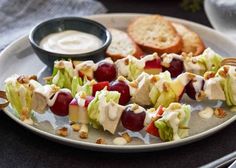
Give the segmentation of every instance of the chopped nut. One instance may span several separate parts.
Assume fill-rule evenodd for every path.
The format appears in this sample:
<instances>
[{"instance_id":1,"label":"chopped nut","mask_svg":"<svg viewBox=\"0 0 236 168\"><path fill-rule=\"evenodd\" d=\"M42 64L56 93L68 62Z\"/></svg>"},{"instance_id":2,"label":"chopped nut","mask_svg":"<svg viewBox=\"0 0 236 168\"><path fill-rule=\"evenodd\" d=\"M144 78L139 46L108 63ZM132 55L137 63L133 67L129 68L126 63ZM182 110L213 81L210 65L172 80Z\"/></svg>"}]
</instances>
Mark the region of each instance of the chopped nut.
<instances>
[{"instance_id":1,"label":"chopped nut","mask_svg":"<svg viewBox=\"0 0 236 168\"><path fill-rule=\"evenodd\" d=\"M163 82L163 91L167 92L168 90L169 92L169 88L170 88L168 83L167 82Z\"/></svg>"},{"instance_id":2,"label":"chopped nut","mask_svg":"<svg viewBox=\"0 0 236 168\"><path fill-rule=\"evenodd\" d=\"M157 83L155 82L159 81L159 77L155 76L152 76L150 79L151 84L152 83Z\"/></svg>"},{"instance_id":3,"label":"chopped nut","mask_svg":"<svg viewBox=\"0 0 236 168\"><path fill-rule=\"evenodd\" d=\"M199 94L196 95L196 100L199 101L203 100L206 96L205 92L201 90L199 93Z\"/></svg>"},{"instance_id":4,"label":"chopped nut","mask_svg":"<svg viewBox=\"0 0 236 168\"><path fill-rule=\"evenodd\" d=\"M214 112L214 115L218 118L223 118L228 114L222 109L224 108L216 108Z\"/></svg>"},{"instance_id":5,"label":"chopped nut","mask_svg":"<svg viewBox=\"0 0 236 168\"><path fill-rule=\"evenodd\" d=\"M226 78L227 77L227 73L226 75L225 71L221 70L219 71L218 72L221 77L222 77Z\"/></svg>"},{"instance_id":6,"label":"chopped nut","mask_svg":"<svg viewBox=\"0 0 236 168\"><path fill-rule=\"evenodd\" d=\"M56 61L54 65L54 67L58 68L56 69L61 69L65 68L64 61L65 60L59 60L61 61Z\"/></svg>"},{"instance_id":7,"label":"chopped nut","mask_svg":"<svg viewBox=\"0 0 236 168\"><path fill-rule=\"evenodd\" d=\"M187 73L187 77L189 81L195 78L197 76L195 74L188 72Z\"/></svg>"},{"instance_id":8,"label":"chopped nut","mask_svg":"<svg viewBox=\"0 0 236 168\"><path fill-rule=\"evenodd\" d=\"M19 82L21 84L25 84L29 83L30 77L31 76L26 76L22 75L17 78L17 82Z\"/></svg>"},{"instance_id":9,"label":"chopped nut","mask_svg":"<svg viewBox=\"0 0 236 168\"><path fill-rule=\"evenodd\" d=\"M96 144L106 144L106 142L104 138L99 138L96 140Z\"/></svg>"},{"instance_id":10,"label":"chopped nut","mask_svg":"<svg viewBox=\"0 0 236 168\"><path fill-rule=\"evenodd\" d=\"M133 140L132 139L129 135L128 133L123 133L122 136L127 142L128 143L129 143Z\"/></svg>"},{"instance_id":11,"label":"chopped nut","mask_svg":"<svg viewBox=\"0 0 236 168\"><path fill-rule=\"evenodd\" d=\"M125 65L129 65L129 59L125 59L124 62Z\"/></svg>"},{"instance_id":12,"label":"chopped nut","mask_svg":"<svg viewBox=\"0 0 236 168\"><path fill-rule=\"evenodd\" d=\"M137 81L132 81L134 82L130 82L129 85L134 88L138 88L138 84Z\"/></svg>"},{"instance_id":13,"label":"chopped nut","mask_svg":"<svg viewBox=\"0 0 236 168\"><path fill-rule=\"evenodd\" d=\"M60 90L60 87L59 87L54 84L52 86L52 92L55 93Z\"/></svg>"},{"instance_id":14,"label":"chopped nut","mask_svg":"<svg viewBox=\"0 0 236 168\"><path fill-rule=\"evenodd\" d=\"M81 129L80 127L79 135L81 139L87 139L88 137L88 126L86 124L82 124Z\"/></svg>"},{"instance_id":15,"label":"chopped nut","mask_svg":"<svg viewBox=\"0 0 236 168\"><path fill-rule=\"evenodd\" d=\"M73 124L72 123L71 128L74 130L72 131L78 132L80 129L81 128L79 124L77 123Z\"/></svg>"},{"instance_id":16,"label":"chopped nut","mask_svg":"<svg viewBox=\"0 0 236 168\"><path fill-rule=\"evenodd\" d=\"M35 75L30 75L29 78L31 80L36 80L37 82L37 76Z\"/></svg>"},{"instance_id":17,"label":"chopped nut","mask_svg":"<svg viewBox=\"0 0 236 168\"><path fill-rule=\"evenodd\" d=\"M215 77L215 73L210 71L206 72L204 75L204 79L207 80L211 78Z\"/></svg>"},{"instance_id":18,"label":"chopped nut","mask_svg":"<svg viewBox=\"0 0 236 168\"><path fill-rule=\"evenodd\" d=\"M58 129L57 134L64 137L68 136L68 129L65 127L60 128L62 129Z\"/></svg>"},{"instance_id":19,"label":"chopped nut","mask_svg":"<svg viewBox=\"0 0 236 168\"><path fill-rule=\"evenodd\" d=\"M86 132L82 132L84 131L80 132L80 135L79 135L81 139L87 139L88 137L88 133Z\"/></svg>"},{"instance_id":20,"label":"chopped nut","mask_svg":"<svg viewBox=\"0 0 236 168\"><path fill-rule=\"evenodd\" d=\"M229 70L229 67L225 66L224 65L223 70L218 71L219 75L225 78L226 78Z\"/></svg>"}]
</instances>

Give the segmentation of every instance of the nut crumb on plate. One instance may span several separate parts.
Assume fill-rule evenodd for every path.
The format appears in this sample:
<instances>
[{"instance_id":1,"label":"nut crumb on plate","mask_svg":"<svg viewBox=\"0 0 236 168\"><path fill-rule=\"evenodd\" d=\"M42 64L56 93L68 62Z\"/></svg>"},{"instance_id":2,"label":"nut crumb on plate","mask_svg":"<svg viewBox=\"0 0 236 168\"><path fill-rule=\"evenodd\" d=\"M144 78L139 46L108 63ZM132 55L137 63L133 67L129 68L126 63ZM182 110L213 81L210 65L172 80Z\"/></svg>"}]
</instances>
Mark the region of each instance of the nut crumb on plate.
<instances>
[{"instance_id":1,"label":"nut crumb on plate","mask_svg":"<svg viewBox=\"0 0 236 168\"><path fill-rule=\"evenodd\" d=\"M127 142L128 143L129 143L133 140L132 139L129 135L128 133L123 133L122 136Z\"/></svg>"},{"instance_id":2,"label":"nut crumb on plate","mask_svg":"<svg viewBox=\"0 0 236 168\"><path fill-rule=\"evenodd\" d=\"M214 115L218 118L223 118L227 115L223 108L216 108L214 112Z\"/></svg>"},{"instance_id":3,"label":"nut crumb on plate","mask_svg":"<svg viewBox=\"0 0 236 168\"><path fill-rule=\"evenodd\" d=\"M96 140L96 144L106 144L106 142L104 138L99 138Z\"/></svg>"},{"instance_id":4,"label":"nut crumb on plate","mask_svg":"<svg viewBox=\"0 0 236 168\"><path fill-rule=\"evenodd\" d=\"M80 129L81 128L79 124L77 123L73 124L72 123L71 128L72 128L74 132L78 132Z\"/></svg>"},{"instance_id":5,"label":"nut crumb on plate","mask_svg":"<svg viewBox=\"0 0 236 168\"><path fill-rule=\"evenodd\" d=\"M88 128L87 124L82 124L80 129L79 132L79 137L82 139L87 139L88 137Z\"/></svg>"},{"instance_id":6,"label":"nut crumb on plate","mask_svg":"<svg viewBox=\"0 0 236 168\"><path fill-rule=\"evenodd\" d=\"M65 127L61 127L63 128L58 129L56 133L58 133L56 134L64 137L68 136L68 129Z\"/></svg>"}]
</instances>

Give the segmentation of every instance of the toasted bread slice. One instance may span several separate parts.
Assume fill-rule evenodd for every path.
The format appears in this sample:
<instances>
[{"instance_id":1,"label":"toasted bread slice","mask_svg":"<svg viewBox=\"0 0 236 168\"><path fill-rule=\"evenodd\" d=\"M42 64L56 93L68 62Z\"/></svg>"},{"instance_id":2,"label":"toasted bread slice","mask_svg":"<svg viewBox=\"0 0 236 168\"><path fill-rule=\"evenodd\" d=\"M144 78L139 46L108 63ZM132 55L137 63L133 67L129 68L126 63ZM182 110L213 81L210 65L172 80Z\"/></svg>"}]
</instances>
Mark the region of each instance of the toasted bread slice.
<instances>
[{"instance_id":1,"label":"toasted bread slice","mask_svg":"<svg viewBox=\"0 0 236 168\"><path fill-rule=\"evenodd\" d=\"M194 32L189 29L185 26L181 24L177 23L172 23L172 24L175 28L178 33L182 38L183 42L183 45L182 52L188 53L192 53L194 55L198 55L202 53L205 49L205 46L203 42L197 33Z\"/></svg>"},{"instance_id":2,"label":"toasted bread slice","mask_svg":"<svg viewBox=\"0 0 236 168\"><path fill-rule=\"evenodd\" d=\"M112 35L112 41L106 52L107 55L113 59L111 60L115 60L123 58L129 55L136 56L134 57L140 58L143 54L142 50L141 50L135 42L129 37L127 33L117 29L111 28L113 29L109 29Z\"/></svg>"},{"instance_id":3,"label":"toasted bread slice","mask_svg":"<svg viewBox=\"0 0 236 168\"><path fill-rule=\"evenodd\" d=\"M128 33L133 40L145 51L150 53L155 52L159 54L168 53L177 53L181 52L182 46L182 40L180 36L170 22L162 17L163 16L155 15L151 15L149 16L143 16L138 18L131 23L128 27Z\"/></svg>"}]
</instances>

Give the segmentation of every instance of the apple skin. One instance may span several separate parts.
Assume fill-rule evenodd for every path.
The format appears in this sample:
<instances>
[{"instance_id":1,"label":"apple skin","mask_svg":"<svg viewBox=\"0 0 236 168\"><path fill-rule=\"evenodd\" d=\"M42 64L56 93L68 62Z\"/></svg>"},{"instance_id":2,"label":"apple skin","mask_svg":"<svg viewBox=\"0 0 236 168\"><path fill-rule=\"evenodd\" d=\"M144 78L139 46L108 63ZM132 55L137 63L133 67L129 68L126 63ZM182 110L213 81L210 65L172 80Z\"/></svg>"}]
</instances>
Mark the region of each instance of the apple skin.
<instances>
[{"instance_id":1,"label":"apple skin","mask_svg":"<svg viewBox=\"0 0 236 168\"><path fill-rule=\"evenodd\" d=\"M78 105L77 101L74 97L73 99L70 103L69 105L73 105L71 106L76 105L74 106Z\"/></svg>"},{"instance_id":2,"label":"apple skin","mask_svg":"<svg viewBox=\"0 0 236 168\"><path fill-rule=\"evenodd\" d=\"M54 104L50 108L50 109L55 115L62 116L67 116L69 113L69 105L73 99L73 98L70 92L66 92L62 91L59 93L58 94Z\"/></svg>"},{"instance_id":3,"label":"apple skin","mask_svg":"<svg viewBox=\"0 0 236 168\"><path fill-rule=\"evenodd\" d=\"M149 74L160 74L158 73L162 72L162 67L160 58L156 58L156 59L149 61L148 60L145 64L144 71Z\"/></svg>"},{"instance_id":4,"label":"apple skin","mask_svg":"<svg viewBox=\"0 0 236 168\"><path fill-rule=\"evenodd\" d=\"M144 127L144 122L146 115L146 113L144 111L139 113L135 113L130 109L132 108L128 107L123 111L121 118L121 120L123 127L132 131L139 131L143 129Z\"/></svg>"},{"instance_id":5,"label":"apple skin","mask_svg":"<svg viewBox=\"0 0 236 168\"><path fill-rule=\"evenodd\" d=\"M108 81L102 81L104 82L99 82L93 85L92 90L92 95L95 96L96 92L99 91L103 90L106 86L108 91L109 89L109 87L110 85Z\"/></svg>"}]
</instances>

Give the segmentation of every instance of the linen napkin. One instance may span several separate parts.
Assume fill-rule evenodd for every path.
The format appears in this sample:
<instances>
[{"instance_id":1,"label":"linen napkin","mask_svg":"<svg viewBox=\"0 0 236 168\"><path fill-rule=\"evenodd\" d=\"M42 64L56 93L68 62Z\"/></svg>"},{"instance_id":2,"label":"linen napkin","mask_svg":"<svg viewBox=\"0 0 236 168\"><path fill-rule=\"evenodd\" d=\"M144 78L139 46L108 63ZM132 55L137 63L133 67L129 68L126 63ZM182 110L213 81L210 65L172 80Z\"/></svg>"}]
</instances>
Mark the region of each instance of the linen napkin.
<instances>
[{"instance_id":1,"label":"linen napkin","mask_svg":"<svg viewBox=\"0 0 236 168\"><path fill-rule=\"evenodd\" d=\"M95 0L1 0L0 3L0 51L8 44L24 34L29 33L30 29L35 25L40 22L48 19L63 16L79 16L97 14L106 12L106 8L99 2Z\"/></svg>"}]
</instances>

